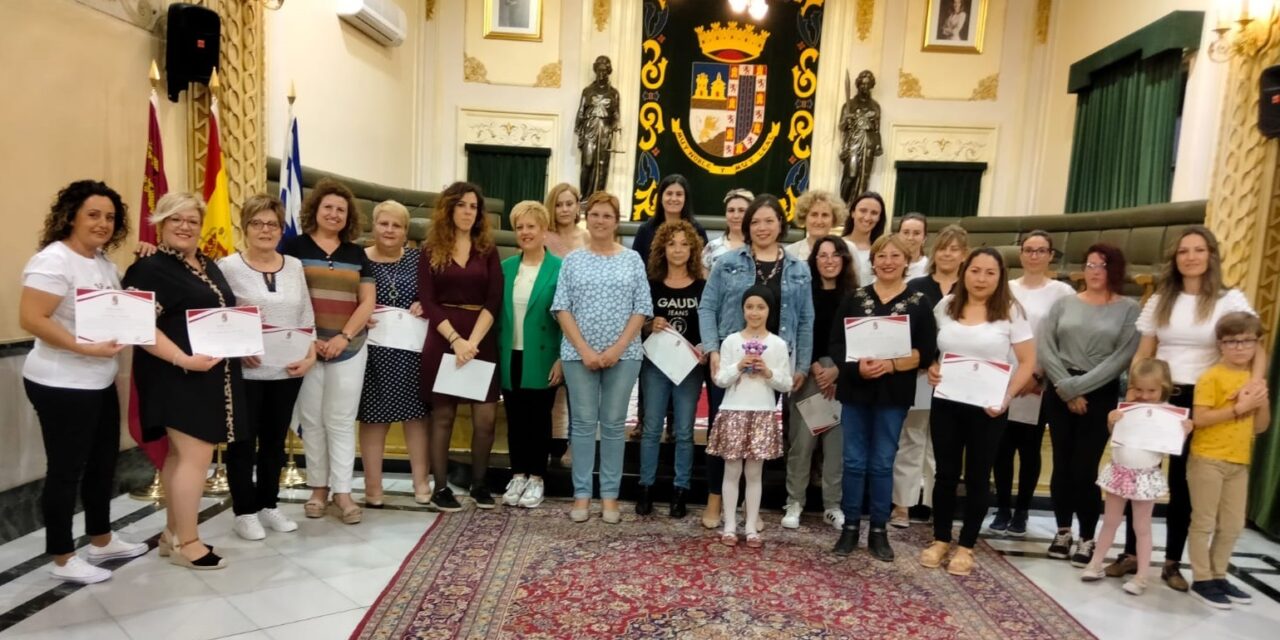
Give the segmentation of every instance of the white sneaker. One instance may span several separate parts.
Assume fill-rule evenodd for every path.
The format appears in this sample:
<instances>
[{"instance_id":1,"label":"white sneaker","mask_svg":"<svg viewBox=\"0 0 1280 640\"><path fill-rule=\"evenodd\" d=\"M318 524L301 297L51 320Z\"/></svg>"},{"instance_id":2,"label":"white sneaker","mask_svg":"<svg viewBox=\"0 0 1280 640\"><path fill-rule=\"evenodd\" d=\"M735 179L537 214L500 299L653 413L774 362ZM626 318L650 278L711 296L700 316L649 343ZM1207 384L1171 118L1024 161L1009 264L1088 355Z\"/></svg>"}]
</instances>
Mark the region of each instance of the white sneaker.
<instances>
[{"instance_id":1,"label":"white sneaker","mask_svg":"<svg viewBox=\"0 0 1280 640\"><path fill-rule=\"evenodd\" d=\"M267 536L257 515L253 514L236 516L233 529L237 535L244 539L253 541L262 540Z\"/></svg>"},{"instance_id":2,"label":"white sneaker","mask_svg":"<svg viewBox=\"0 0 1280 640\"><path fill-rule=\"evenodd\" d=\"M831 525L837 530L841 530L845 522L845 518L841 509L837 508L824 510L824 521Z\"/></svg>"},{"instance_id":3,"label":"white sneaker","mask_svg":"<svg viewBox=\"0 0 1280 640\"><path fill-rule=\"evenodd\" d=\"M111 540L108 544L101 547L89 545L86 555L88 561L96 564L107 560L137 557L149 552L149 545L142 543L134 543L128 542L113 534Z\"/></svg>"},{"instance_id":4,"label":"white sneaker","mask_svg":"<svg viewBox=\"0 0 1280 640\"><path fill-rule=\"evenodd\" d=\"M522 495L529 483L528 477L523 475L516 475L509 481L503 496L503 503L509 506L516 506L520 503Z\"/></svg>"},{"instance_id":5,"label":"white sneaker","mask_svg":"<svg viewBox=\"0 0 1280 640\"><path fill-rule=\"evenodd\" d=\"M110 570L92 565L74 554L64 566L59 566L55 563L50 571L50 575L55 579L82 584L90 584L105 581L113 576Z\"/></svg>"},{"instance_id":6,"label":"white sneaker","mask_svg":"<svg viewBox=\"0 0 1280 640\"><path fill-rule=\"evenodd\" d=\"M540 505L544 498L544 481L539 478L530 479L522 495L519 500L519 506L526 508L534 508Z\"/></svg>"},{"instance_id":7,"label":"white sneaker","mask_svg":"<svg viewBox=\"0 0 1280 640\"><path fill-rule=\"evenodd\" d=\"M800 519L803 507L800 503L788 502L785 506L784 516L781 521L781 526L790 529L797 529L800 525Z\"/></svg>"},{"instance_id":8,"label":"white sneaker","mask_svg":"<svg viewBox=\"0 0 1280 640\"><path fill-rule=\"evenodd\" d=\"M260 510L257 516L260 523L265 525L274 531L283 533L296 531L298 527L297 523L286 516L277 508L268 508Z\"/></svg>"}]
</instances>

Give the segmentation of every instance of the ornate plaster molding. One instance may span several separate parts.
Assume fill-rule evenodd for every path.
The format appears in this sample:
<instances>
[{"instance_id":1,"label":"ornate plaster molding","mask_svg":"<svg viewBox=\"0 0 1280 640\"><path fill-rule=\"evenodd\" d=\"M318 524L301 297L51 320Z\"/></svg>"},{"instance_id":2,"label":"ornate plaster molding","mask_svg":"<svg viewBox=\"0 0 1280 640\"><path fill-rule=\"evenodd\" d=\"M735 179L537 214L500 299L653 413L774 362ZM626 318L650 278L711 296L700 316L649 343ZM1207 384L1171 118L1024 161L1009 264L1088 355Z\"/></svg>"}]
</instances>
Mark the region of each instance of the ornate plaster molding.
<instances>
[{"instance_id":1,"label":"ornate plaster molding","mask_svg":"<svg viewBox=\"0 0 1280 640\"><path fill-rule=\"evenodd\" d=\"M483 144L525 147L553 147L555 140L555 133L557 125L557 116L548 114L538 114L460 109L459 114L460 127L463 137L462 143Z\"/></svg>"},{"instance_id":2,"label":"ornate plaster molding","mask_svg":"<svg viewBox=\"0 0 1280 640\"><path fill-rule=\"evenodd\" d=\"M893 160L941 162L992 162L995 155L995 128L899 125L895 125L893 131Z\"/></svg>"},{"instance_id":3,"label":"ornate plaster molding","mask_svg":"<svg viewBox=\"0 0 1280 640\"><path fill-rule=\"evenodd\" d=\"M593 16L595 27L597 32L604 32L610 19L611 9L611 0L594 0L593 7Z\"/></svg>"},{"instance_id":4,"label":"ornate plaster molding","mask_svg":"<svg viewBox=\"0 0 1280 640\"><path fill-rule=\"evenodd\" d=\"M463 73L465 82L484 83L490 83L487 77L487 70L483 62L477 58L469 55L464 55Z\"/></svg>"},{"instance_id":5,"label":"ornate plaster molding","mask_svg":"<svg viewBox=\"0 0 1280 640\"><path fill-rule=\"evenodd\" d=\"M562 61L545 64L541 69L534 83L534 87L557 88L561 87L562 75Z\"/></svg>"},{"instance_id":6,"label":"ornate plaster molding","mask_svg":"<svg viewBox=\"0 0 1280 640\"><path fill-rule=\"evenodd\" d=\"M998 87L999 83L999 72L981 79L973 90L969 99L971 101L993 101L997 100Z\"/></svg>"},{"instance_id":7,"label":"ornate plaster molding","mask_svg":"<svg viewBox=\"0 0 1280 640\"><path fill-rule=\"evenodd\" d=\"M1048 40L1050 19L1052 4L1052 0L1037 0L1035 18L1035 25L1034 30L1037 44L1046 44Z\"/></svg>"},{"instance_id":8,"label":"ornate plaster molding","mask_svg":"<svg viewBox=\"0 0 1280 640\"><path fill-rule=\"evenodd\" d=\"M856 27L859 41L865 41L869 36L872 28L875 6L875 0L858 0L857 4L856 19Z\"/></svg>"},{"instance_id":9,"label":"ornate plaster molding","mask_svg":"<svg viewBox=\"0 0 1280 640\"><path fill-rule=\"evenodd\" d=\"M919 79L912 74L900 68L899 73L898 98L924 98L921 85Z\"/></svg>"},{"instance_id":10,"label":"ornate plaster molding","mask_svg":"<svg viewBox=\"0 0 1280 640\"><path fill-rule=\"evenodd\" d=\"M437 2L437 0L425 0L425 20L430 21L434 19Z\"/></svg>"}]
</instances>

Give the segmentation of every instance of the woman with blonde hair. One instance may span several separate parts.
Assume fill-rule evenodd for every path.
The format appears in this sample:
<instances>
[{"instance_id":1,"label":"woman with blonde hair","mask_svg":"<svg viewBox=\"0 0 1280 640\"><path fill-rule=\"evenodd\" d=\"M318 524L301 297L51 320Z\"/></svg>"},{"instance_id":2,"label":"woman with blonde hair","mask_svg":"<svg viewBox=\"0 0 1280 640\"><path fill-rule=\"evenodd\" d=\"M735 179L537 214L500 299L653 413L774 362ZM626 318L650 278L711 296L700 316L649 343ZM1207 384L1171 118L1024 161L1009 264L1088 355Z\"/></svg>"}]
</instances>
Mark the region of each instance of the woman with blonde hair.
<instances>
[{"instance_id":1,"label":"woman with blonde hair","mask_svg":"<svg viewBox=\"0 0 1280 640\"><path fill-rule=\"evenodd\" d=\"M847 206L833 193L821 190L811 190L804 193L795 203L796 221L806 230L806 237L785 247L786 252L800 260L807 261L812 249L818 240L831 234L833 229L843 225L848 216ZM846 238L845 241L852 255L857 248Z\"/></svg>"},{"instance_id":2,"label":"woman with blonde hair","mask_svg":"<svg viewBox=\"0 0 1280 640\"><path fill-rule=\"evenodd\" d=\"M415 502L422 504L429 502L431 493L428 426L426 419L429 409L419 392L420 354L411 351L370 344L357 418L360 423L360 447L365 479L365 505L380 509L383 505L382 466L386 436L392 423L401 422L409 457ZM374 279L377 305L403 309L415 317L422 316L422 307L417 298L417 275L420 257L419 250L406 247L409 219L408 210L399 202L388 200L375 205L372 213L374 244L366 248L365 253Z\"/></svg>"},{"instance_id":3,"label":"woman with blonde hair","mask_svg":"<svg viewBox=\"0 0 1280 640\"><path fill-rule=\"evenodd\" d=\"M559 183L551 188L546 198L545 209L551 214L551 221L546 231L544 242L547 250L557 257L562 258L570 252L584 246L587 240L587 232L578 226L580 216L581 196L577 188L567 183Z\"/></svg>"},{"instance_id":4,"label":"woman with blonde hair","mask_svg":"<svg viewBox=\"0 0 1280 640\"><path fill-rule=\"evenodd\" d=\"M465 182L454 182L441 193L418 267L418 299L431 326L421 356L421 397L432 405L431 464L436 484L429 505L438 511L455 512L462 508L448 486L448 454L458 404L471 403L472 429L472 474L470 496L478 508L491 509L496 506L485 479L493 443L499 380L497 374L491 378L483 399L479 401L433 391L445 355L452 355L458 368L473 360L497 363L498 353L494 324L501 309L504 282L499 257L483 207L484 199L479 186Z\"/></svg>"}]
</instances>

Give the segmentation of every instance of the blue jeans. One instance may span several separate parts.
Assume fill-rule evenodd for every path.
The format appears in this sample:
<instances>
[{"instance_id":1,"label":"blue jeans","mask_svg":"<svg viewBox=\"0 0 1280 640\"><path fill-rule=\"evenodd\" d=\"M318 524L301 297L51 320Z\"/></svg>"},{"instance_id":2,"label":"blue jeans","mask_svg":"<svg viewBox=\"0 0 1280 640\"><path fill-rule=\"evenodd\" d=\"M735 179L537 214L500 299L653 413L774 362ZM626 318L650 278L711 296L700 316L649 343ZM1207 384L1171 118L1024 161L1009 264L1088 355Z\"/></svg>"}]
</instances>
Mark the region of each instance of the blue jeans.
<instances>
[{"instance_id":1,"label":"blue jeans","mask_svg":"<svg viewBox=\"0 0 1280 640\"><path fill-rule=\"evenodd\" d=\"M621 482L625 444L625 422L631 392L635 385L641 364L640 360L622 360L608 369L590 370L579 360L565 360L562 365L572 408L570 415L570 444L573 458L572 475L575 499L588 499L593 495L592 474L595 466L597 427L600 441L600 493L602 499L617 499Z\"/></svg>"},{"instance_id":2,"label":"blue jeans","mask_svg":"<svg viewBox=\"0 0 1280 640\"><path fill-rule=\"evenodd\" d=\"M843 470L841 506L847 525L856 524L861 517L864 490L869 484L870 520L872 528L882 528L887 524L891 510L893 466L908 406L863 405L842 403L841 426L843 433Z\"/></svg>"},{"instance_id":3,"label":"blue jeans","mask_svg":"<svg viewBox=\"0 0 1280 640\"><path fill-rule=\"evenodd\" d=\"M647 360L642 363L640 378L644 408L644 416L641 455L640 485L651 486L655 483L661 438L669 399L673 407L673 428L675 439L675 472L674 487L689 490L693 456L693 427L697 403L701 392L704 374L701 367L695 367L679 385L674 384L660 369Z\"/></svg>"}]
</instances>

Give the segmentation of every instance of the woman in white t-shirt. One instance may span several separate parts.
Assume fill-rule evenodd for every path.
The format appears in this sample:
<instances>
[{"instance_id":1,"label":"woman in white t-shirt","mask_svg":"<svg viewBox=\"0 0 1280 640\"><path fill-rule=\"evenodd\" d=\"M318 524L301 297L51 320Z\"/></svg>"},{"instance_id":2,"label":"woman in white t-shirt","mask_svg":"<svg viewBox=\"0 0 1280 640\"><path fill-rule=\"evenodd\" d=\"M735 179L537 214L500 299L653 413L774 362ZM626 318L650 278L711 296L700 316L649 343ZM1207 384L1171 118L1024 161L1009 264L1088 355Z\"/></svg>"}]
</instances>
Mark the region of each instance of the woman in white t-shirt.
<instances>
[{"instance_id":1,"label":"woman in white t-shirt","mask_svg":"<svg viewBox=\"0 0 1280 640\"><path fill-rule=\"evenodd\" d=\"M946 568L952 575L969 575L974 565L973 549L986 513L991 468L1006 423L1008 406L1015 393L1030 382L1035 365L1035 350L1030 323L1009 290L1005 266L999 253L990 247L982 247L973 251L961 266L961 282L933 309L938 327L937 347L940 354L953 354L985 360L1007 361L1011 352L1016 360L1016 368L1006 388L1001 406L981 408L935 396L932 403L931 432L937 468L933 494L934 542L922 552L919 561L924 567L939 567L951 548L953 519L956 506L956 491L963 467L966 502L958 545ZM936 361L928 370L929 383L936 388L942 381L940 364Z\"/></svg>"},{"instance_id":2,"label":"woman in white t-shirt","mask_svg":"<svg viewBox=\"0 0 1280 640\"><path fill-rule=\"evenodd\" d=\"M120 280L115 266L104 253L120 245L128 235L127 210L119 194L100 181L84 180L71 183L59 192L45 221L37 253L25 265L19 313L20 326L36 338L23 366L24 388L38 415L48 463L42 498L43 517L46 529L46 552L55 557L51 574L55 579L86 584L110 579L112 571L93 565L106 560L142 556L149 548L144 544L126 542L112 534L110 505L119 440L120 411L115 379L118 370L117 355L124 347L114 341L78 343L76 332L75 302L77 289L120 290ZM91 541L86 562L76 555L71 526L78 495L85 511L85 530Z\"/></svg>"},{"instance_id":3,"label":"woman in white t-shirt","mask_svg":"<svg viewBox=\"0 0 1280 640\"><path fill-rule=\"evenodd\" d=\"M873 283L874 277L871 266L871 246L885 231L886 226L884 201L878 193L868 191L856 197L850 205L850 222L846 225L844 238L852 244L853 248L855 270L860 287Z\"/></svg>"},{"instance_id":4,"label":"woman in white t-shirt","mask_svg":"<svg viewBox=\"0 0 1280 640\"><path fill-rule=\"evenodd\" d=\"M1045 420L1038 418L1032 423L1010 420L1001 441L993 469L997 500L996 514L988 527L989 533L1022 537L1026 532L1027 513L1041 470L1041 444L1043 439ZM1022 306L1038 342L1041 322L1056 300L1075 294L1071 286L1048 276L1048 268L1055 254L1052 239L1046 231L1034 230L1023 235L1020 242L1020 259L1024 272L1021 277L1009 281L1010 292ZM1019 390L1017 396L1039 396L1042 390L1043 370L1037 370L1029 387ZM1019 458L1016 501L1013 496L1014 457Z\"/></svg>"},{"instance_id":5,"label":"woman in white t-shirt","mask_svg":"<svg viewBox=\"0 0 1280 640\"><path fill-rule=\"evenodd\" d=\"M907 241L912 250L909 260L905 278L909 280L927 275L929 263L929 257L925 253L925 245L927 241L927 218L923 213L911 212L904 215L899 225L898 234Z\"/></svg>"},{"instance_id":6,"label":"woman in white t-shirt","mask_svg":"<svg viewBox=\"0 0 1280 640\"><path fill-rule=\"evenodd\" d=\"M1169 363L1175 389L1169 403L1191 409L1195 382L1218 358L1215 324L1225 314L1238 311L1255 313L1243 293L1224 284L1216 236L1204 226L1193 225L1182 232L1161 272L1156 292L1146 302L1135 324L1142 337L1132 361L1135 365L1148 358L1154 357ZM1166 512L1166 548L1162 577L1171 588L1186 592L1189 586L1179 569L1189 529L1191 508L1186 472L1188 438L1182 455L1170 455L1168 468L1169 500ZM1106 570L1107 574L1117 576L1136 572L1136 537L1130 517L1126 526L1125 554ZM1254 376L1260 378L1266 374L1266 357L1254 358Z\"/></svg>"}]
</instances>

